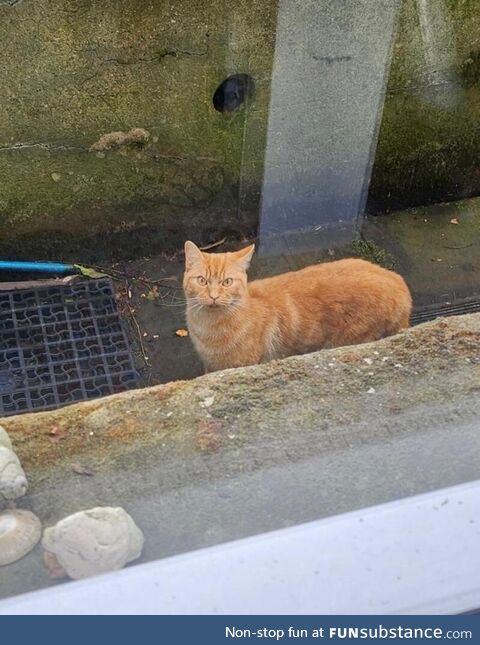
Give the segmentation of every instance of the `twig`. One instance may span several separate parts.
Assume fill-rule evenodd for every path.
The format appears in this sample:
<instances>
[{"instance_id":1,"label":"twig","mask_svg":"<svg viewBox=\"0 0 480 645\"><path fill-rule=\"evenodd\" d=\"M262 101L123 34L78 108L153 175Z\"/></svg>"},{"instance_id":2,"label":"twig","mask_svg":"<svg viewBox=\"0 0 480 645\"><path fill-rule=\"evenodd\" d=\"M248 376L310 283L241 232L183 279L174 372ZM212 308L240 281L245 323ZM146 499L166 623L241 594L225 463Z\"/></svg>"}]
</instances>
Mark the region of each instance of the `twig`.
<instances>
[{"instance_id":1,"label":"twig","mask_svg":"<svg viewBox=\"0 0 480 645\"><path fill-rule=\"evenodd\" d=\"M98 265L88 265L95 269L104 273L109 277L114 280L122 281L127 280L132 280L140 282L149 286L165 282L169 282L176 281L176 276L170 276L153 280L136 276L133 276L121 271L111 268L107 269ZM181 287L177 285L168 285L169 287L174 288L180 289Z\"/></svg>"},{"instance_id":2,"label":"twig","mask_svg":"<svg viewBox=\"0 0 480 645\"><path fill-rule=\"evenodd\" d=\"M146 284L158 284L164 282L178 282L178 280L176 276L168 276L170 277L160 278L156 280L151 280L144 278L133 278L135 279ZM181 288L178 284L176 285L165 285L169 287L179 289Z\"/></svg>"},{"instance_id":3,"label":"twig","mask_svg":"<svg viewBox=\"0 0 480 645\"><path fill-rule=\"evenodd\" d=\"M201 251L205 251L216 247L221 245L225 242L227 238L225 237L221 239L221 240L208 245L207 246L199 247Z\"/></svg>"},{"instance_id":4,"label":"twig","mask_svg":"<svg viewBox=\"0 0 480 645\"><path fill-rule=\"evenodd\" d=\"M128 300L128 290L129 288L128 281L126 281L126 292L127 296L125 299L125 303L132 321L136 329L139 341L139 343L143 359L147 367L150 367L149 358L146 352L143 340L142 332L138 322L135 316L134 311Z\"/></svg>"},{"instance_id":5,"label":"twig","mask_svg":"<svg viewBox=\"0 0 480 645\"><path fill-rule=\"evenodd\" d=\"M451 246L443 245L443 248L451 249L455 250L464 249L473 246L473 243L468 244L463 246Z\"/></svg>"}]
</instances>

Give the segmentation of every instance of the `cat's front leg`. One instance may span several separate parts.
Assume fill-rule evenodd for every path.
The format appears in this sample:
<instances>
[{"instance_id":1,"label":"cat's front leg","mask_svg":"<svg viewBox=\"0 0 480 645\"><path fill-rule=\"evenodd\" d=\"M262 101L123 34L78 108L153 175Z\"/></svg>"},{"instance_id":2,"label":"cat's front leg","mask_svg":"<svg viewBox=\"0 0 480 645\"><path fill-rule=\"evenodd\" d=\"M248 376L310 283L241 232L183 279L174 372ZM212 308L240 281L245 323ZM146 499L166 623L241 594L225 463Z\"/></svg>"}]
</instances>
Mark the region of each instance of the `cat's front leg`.
<instances>
[{"instance_id":1,"label":"cat's front leg","mask_svg":"<svg viewBox=\"0 0 480 645\"><path fill-rule=\"evenodd\" d=\"M204 375L217 371L220 369L219 367L214 365L211 363L209 363L202 361L204 373Z\"/></svg>"}]
</instances>

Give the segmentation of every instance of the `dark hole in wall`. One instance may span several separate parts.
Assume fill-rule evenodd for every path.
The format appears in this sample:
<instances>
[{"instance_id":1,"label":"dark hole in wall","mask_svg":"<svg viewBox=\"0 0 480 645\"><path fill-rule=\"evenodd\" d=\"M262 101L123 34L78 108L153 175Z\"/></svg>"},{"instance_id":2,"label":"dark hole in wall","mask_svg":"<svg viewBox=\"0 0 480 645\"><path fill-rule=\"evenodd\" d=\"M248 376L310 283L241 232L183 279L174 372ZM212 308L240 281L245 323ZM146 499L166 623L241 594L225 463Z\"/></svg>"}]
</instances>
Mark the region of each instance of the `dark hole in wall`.
<instances>
[{"instance_id":1,"label":"dark hole in wall","mask_svg":"<svg viewBox=\"0 0 480 645\"><path fill-rule=\"evenodd\" d=\"M216 111L224 113L231 113L239 110L246 100L253 97L255 86L253 78L247 74L236 74L228 77L218 86L213 96L213 104Z\"/></svg>"}]
</instances>

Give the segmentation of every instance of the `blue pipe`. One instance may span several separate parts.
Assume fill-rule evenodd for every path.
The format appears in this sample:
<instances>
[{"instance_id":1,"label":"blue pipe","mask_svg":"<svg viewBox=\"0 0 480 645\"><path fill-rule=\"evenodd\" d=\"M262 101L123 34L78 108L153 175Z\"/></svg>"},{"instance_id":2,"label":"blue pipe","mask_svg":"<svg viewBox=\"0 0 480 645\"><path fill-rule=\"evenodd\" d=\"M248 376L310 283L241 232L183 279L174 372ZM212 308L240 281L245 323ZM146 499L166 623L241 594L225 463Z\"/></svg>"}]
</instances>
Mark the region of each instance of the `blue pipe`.
<instances>
[{"instance_id":1,"label":"blue pipe","mask_svg":"<svg viewBox=\"0 0 480 645\"><path fill-rule=\"evenodd\" d=\"M9 271L43 272L46 273L62 274L69 273L76 273L77 271L74 265L68 264L49 262L32 262L10 261L0 261L0 270Z\"/></svg>"}]
</instances>

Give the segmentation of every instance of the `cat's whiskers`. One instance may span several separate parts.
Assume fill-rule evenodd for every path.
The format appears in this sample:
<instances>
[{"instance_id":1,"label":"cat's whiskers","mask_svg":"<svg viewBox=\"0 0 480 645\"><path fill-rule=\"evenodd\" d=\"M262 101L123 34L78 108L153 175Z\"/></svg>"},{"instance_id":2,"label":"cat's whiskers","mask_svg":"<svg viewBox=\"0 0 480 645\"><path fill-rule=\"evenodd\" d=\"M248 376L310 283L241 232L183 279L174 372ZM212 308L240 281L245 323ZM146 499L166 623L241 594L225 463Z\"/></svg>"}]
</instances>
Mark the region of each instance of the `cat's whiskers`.
<instances>
[{"instance_id":1,"label":"cat's whiskers","mask_svg":"<svg viewBox=\"0 0 480 645\"><path fill-rule=\"evenodd\" d=\"M185 302L175 303L160 303L160 306L165 307L185 307L186 303L187 304L186 300Z\"/></svg>"},{"instance_id":2,"label":"cat's whiskers","mask_svg":"<svg viewBox=\"0 0 480 645\"><path fill-rule=\"evenodd\" d=\"M205 303L201 301L194 300L193 302L188 300L187 307L190 312L197 312L201 310L201 309L205 307Z\"/></svg>"},{"instance_id":3,"label":"cat's whiskers","mask_svg":"<svg viewBox=\"0 0 480 645\"><path fill-rule=\"evenodd\" d=\"M228 309L233 312L240 311L247 311L249 308L247 304L242 300L238 300L232 302L227 305Z\"/></svg>"}]
</instances>

